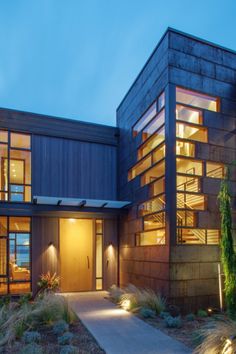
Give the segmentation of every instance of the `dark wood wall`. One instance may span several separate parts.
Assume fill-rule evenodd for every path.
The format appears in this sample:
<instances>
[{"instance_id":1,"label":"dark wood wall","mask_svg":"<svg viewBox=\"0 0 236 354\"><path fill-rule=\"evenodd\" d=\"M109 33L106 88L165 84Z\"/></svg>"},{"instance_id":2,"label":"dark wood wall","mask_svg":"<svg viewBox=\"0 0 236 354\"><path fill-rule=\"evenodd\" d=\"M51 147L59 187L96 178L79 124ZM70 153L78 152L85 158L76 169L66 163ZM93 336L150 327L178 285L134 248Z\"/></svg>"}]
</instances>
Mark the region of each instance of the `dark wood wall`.
<instances>
[{"instance_id":1,"label":"dark wood wall","mask_svg":"<svg viewBox=\"0 0 236 354\"><path fill-rule=\"evenodd\" d=\"M123 218L120 229L120 253L121 257L120 266L121 281L123 285L129 282L143 286L149 285L156 289L161 289L160 278L165 278L170 299L180 305L188 303L192 307L200 306L201 300L205 307L214 299L217 303L218 297L217 263L219 259L219 247L204 245L176 245L176 235L173 227L170 236L171 244L167 238L167 246L135 247L135 232L139 232L141 228L141 222L137 215L137 204L148 198L147 186L140 188L140 177L136 178L129 183L127 179L127 172L137 161L136 151L140 141L132 138L132 126L166 86L166 92L170 91L168 87L180 86L215 96L220 97L220 113L205 111L203 125L208 128L209 136L209 144L196 143L196 157L200 159L218 162L229 163L236 159L236 70L236 53L171 29L168 29L118 108L117 113L117 123L120 130L119 157L119 197L131 200L133 204L128 217ZM219 217L217 199L220 184L220 180L204 177L201 182L203 191L208 197L208 209L198 214L198 227L205 228L219 228ZM169 136L169 130L175 123L175 115L167 113L166 117L167 121L167 141ZM231 189L235 196L236 187L235 183L236 177L235 170L232 175ZM150 277L157 280L155 284L149 281ZM167 194L170 187L166 184ZM167 97L168 104L172 97ZM234 215L234 224L236 220Z\"/></svg>"},{"instance_id":2,"label":"dark wood wall","mask_svg":"<svg viewBox=\"0 0 236 354\"><path fill-rule=\"evenodd\" d=\"M98 199L116 199L117 195L117 168L117 155L116 146L79 141L38 135L33 135L32 144L33 195L39 196L72 197Z\"/></svg>"}]
</instances>

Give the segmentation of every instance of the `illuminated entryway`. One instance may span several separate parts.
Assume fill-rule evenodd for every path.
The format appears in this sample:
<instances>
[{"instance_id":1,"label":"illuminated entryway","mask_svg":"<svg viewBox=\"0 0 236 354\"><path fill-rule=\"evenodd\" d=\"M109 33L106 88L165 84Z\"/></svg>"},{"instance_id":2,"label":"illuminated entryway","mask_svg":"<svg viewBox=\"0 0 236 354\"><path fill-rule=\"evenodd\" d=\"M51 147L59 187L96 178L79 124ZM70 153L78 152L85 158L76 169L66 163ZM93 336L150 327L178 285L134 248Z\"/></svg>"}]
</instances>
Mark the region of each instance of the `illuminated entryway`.
<instances>
[{"instance_id":1,"label":"illuminated entryway","mask_svg":"<svg viewBox=\"0 0 236 354\"><path fill-rule=\"evenodd\" d=\"M67 292L97 290L102 289L102 269L103 259L102 255L103 251L103 224L102 220L86 219L60 219L60 263L61 285L61 292Z\"/></svg>"}]
</instances>

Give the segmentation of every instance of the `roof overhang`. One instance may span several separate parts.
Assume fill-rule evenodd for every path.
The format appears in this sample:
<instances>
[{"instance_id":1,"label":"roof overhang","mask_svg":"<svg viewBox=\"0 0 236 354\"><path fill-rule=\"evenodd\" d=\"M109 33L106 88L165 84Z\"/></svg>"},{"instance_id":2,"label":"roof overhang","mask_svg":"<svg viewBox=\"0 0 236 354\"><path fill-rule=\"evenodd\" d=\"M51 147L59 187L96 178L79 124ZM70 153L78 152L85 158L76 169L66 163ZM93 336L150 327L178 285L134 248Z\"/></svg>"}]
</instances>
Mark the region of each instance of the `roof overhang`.
<instances>
[{"instance_id":1,"label":"roof overhang","mask_svg":"<svg viewBox=\"0 0 236 354\"><path fill-rule=\"evenodd\" d=\"M64 206L68 206L82 208L86 207L89 208L120 209L125 207L132 203L127 201L107 200L94 199L78 198L62 198L58 197L42 196L34 196L33 199L33 203L39 205L43 205Z\"/></svg>"}]
</instances>

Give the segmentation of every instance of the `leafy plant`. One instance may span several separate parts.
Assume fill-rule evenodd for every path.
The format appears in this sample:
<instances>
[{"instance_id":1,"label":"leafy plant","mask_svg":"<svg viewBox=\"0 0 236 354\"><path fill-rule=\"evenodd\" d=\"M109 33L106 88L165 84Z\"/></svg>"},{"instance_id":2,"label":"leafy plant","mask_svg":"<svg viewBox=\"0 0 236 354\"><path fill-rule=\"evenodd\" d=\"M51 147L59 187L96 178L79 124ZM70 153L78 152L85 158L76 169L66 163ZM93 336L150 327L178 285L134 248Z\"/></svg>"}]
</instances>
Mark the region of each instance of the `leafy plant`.
<instances>
[{"instance_id":1,"label":"leafy plant","mask_svg":"<svg viewBox=\"0 0 236 354\"><path fill-rule=\"evenodd\" d=\"M228 172L227 177L222 181L220 191L218 198L220 203L221 229L221 260L225 277L225 297L228 314L232 317L236 316L236 256L234 250L233 244L232 229L231 204L231 199L229 189Z\"/></svg>"},{"instance_id":2,"label":"leafy plant","mask_svg":"<svg viewBox=\"0 0 236 354\"><path fill-rule=\"evenodd\" d=\"M69 329L68 323L67 323L63 320L61 320L57 322L53 325L53 333L56 335L62 335L63 333L68 331Z\"/></svg>"},{"instance_id":3,"label":"leafy plant","mask_svg":"<svg viewBox=\"0 0 236 354\"><path fill-rule=\"evenodd\" d=\"M196 354L217 353L216 354L220 353L225 354L231 354L236 353L236 323L233 321L227 320L229 321L217 321L206 326L198 331L198 337L201 338L201 343L197 347L194 352Z\"/></svg>"},{"instance_id":4,"label":"leafy plant","mask_svg":"<svg viewBox=\"0 0 236 354\"><path fill-rule=\"evenodd\" d=\"M164 319L169 316L170 316L170 313L165 311L161 311L163 312L160 312L160 316L163 320Z\"/></svg>"},{"instance_id":5,"label":"leafy plant","mask_svg":"<svg viewBox=\"0 0 236 354\"><path fill-rule=\"evenodd\" d=\"M64 345L71 344L72 340L73 340L74 336L71 332L67 332L65 333L57 339L59 345Z\"/></svg>"},{"instance_id":6,"label":"leafy plant","mask_svg":"<svg viewBox=\"0 0 236 354\"><path fill-rule=\"evenodd\" d=\"M78 354L79 352L78 348L72 345L66 345L62 347L60 351L60 354Z\"/></svg>"},{"instance_id":7,"label":"leafy plant","mask_svg":"<svg viewBox=\"0 0 236 354\"><path fill-rule=\"evenodd\" d=\"M190 313L186 315L186 320L190 322L190 321L194 321L196 318L196 316L192 313Z\"/></svg>"},{"instance_id":8,"label":"leafy plant","mask_svg":"<svg viewBox=\"0 0 236 354\"><path fill-rule=\"evenodd\" d=\"M154 318L156 314L155 313L152 309L146 308L141 308L140 313L140 315L144 318Z\"/></svg>"},{"instance_id":9,"label":"leafy plant","mask_svg":"<svg viewBox=\"0 0 236 354\"><path fill-rule=\"evenodd\" d=\"M58 290L59 286L59 282L60 278L54 272L53 276L49 271L45 274L40 275L40 279L37 284L39 288L39 292L45 291L48 292L55 292Z\"/></svg>"},{"instance_id":10,"label":"leafy plant","mask_svg":"<svg viewBox=\"0 0 236 354\"><path fill-rule=\"evenodd\" d=\"M32 294L30 293L23 295L19 298L18 303L21 305L28 303L32 298Z\"/></svg>"},{"instance_id":11,"label":"leafy plant","mask_svg":"<svg viewBox=\"0 0 236 354\"><path fill-rule=\"evenodd\" d=\"M124 293L124 290L123 290L115 285L113 285L109 288L108 292L109 292L110 299L116 303L119 303L121 299L121 297Z\"/></svg>"},{"instance_id":12,"label":"leafy plant","mask_svg":"<svg viewBox=\"0 0 236 354\"><path fill-rule=\"evenodd\" d=\"M26 344L35 343L39 343L41 340L41 334L37 331L25 331L23 335L23 340Z\"/></svg>"},{"instance_id":13,"label":"leafy plant","mask_svg":"<svg viewBox=\"0 0 236 354\"><path fill-rule=\"evenodd\" d=\"M203 317L208 317L208 314L205 310L199 309L197 313L197 316L200 317L205 318Z\"/></svg>"},{"instance_id":14,"label":"leafy plant","mask_svg":"<svg viewBox=\"0 0 236 354\"><path fill-rule=\"evenodd\" d=\"M30 343L32 344L29 344L23 347L23 348L20 352L20 354L43 354L43 348L39 345L34 343Z\"/></svg>"},{"instance_id":15,"label":"leafy plant","mask_svg":"<svg viewBox=\"0 0 236 354\"><path fill-rule=\"evenodd\" d=\"M180 316L176 317L169 316L165 318L165 321L166 327L171 328L178 328L182 327L182 321Z\"/></svg>"}]
</instances>

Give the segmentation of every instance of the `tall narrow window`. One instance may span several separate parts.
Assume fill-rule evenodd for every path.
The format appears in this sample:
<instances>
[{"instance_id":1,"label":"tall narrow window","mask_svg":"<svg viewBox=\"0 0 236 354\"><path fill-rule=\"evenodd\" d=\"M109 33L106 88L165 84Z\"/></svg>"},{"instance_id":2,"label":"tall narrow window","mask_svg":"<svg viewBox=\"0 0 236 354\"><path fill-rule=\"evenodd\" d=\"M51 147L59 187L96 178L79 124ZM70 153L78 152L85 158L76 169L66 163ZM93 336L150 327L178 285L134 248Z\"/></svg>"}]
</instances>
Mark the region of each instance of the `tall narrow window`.
<instances>
[{"instance_id":1,"label":"tall narrow window","mask_svg":"<svg viewBox=\"0 0 236 354\"><path fill-rule=\"evenodd\" d=\"M0 131L0 166L1 170L0 177L0 200L18 202L30 202L31 200L31 136L27 134L11 133L4 131Z\"/></svg>"},{"instance_id":2,"label":"tall narrow window","mask_svg":"<svg viewBox=\"0 0 236 354\"><path fill-rule=\"evenodd\" d=\"M215 97L209 96L205 94L177 87L176 90L176 101L180 103L182 103L193 106L213 111L218 111L218 105L219 107L218 99Z\"/></svg>"},{"instance_id":3,"label":"tall narrow window","mask_svg":"<svg viewBox=\"0 0 236 354\"><path fill-rule=\"evenodd\" d=\"M95 222L96 242L96 290L102 290L103 286L103 220L96 220Z\"/></svg>"}]
</instances>

